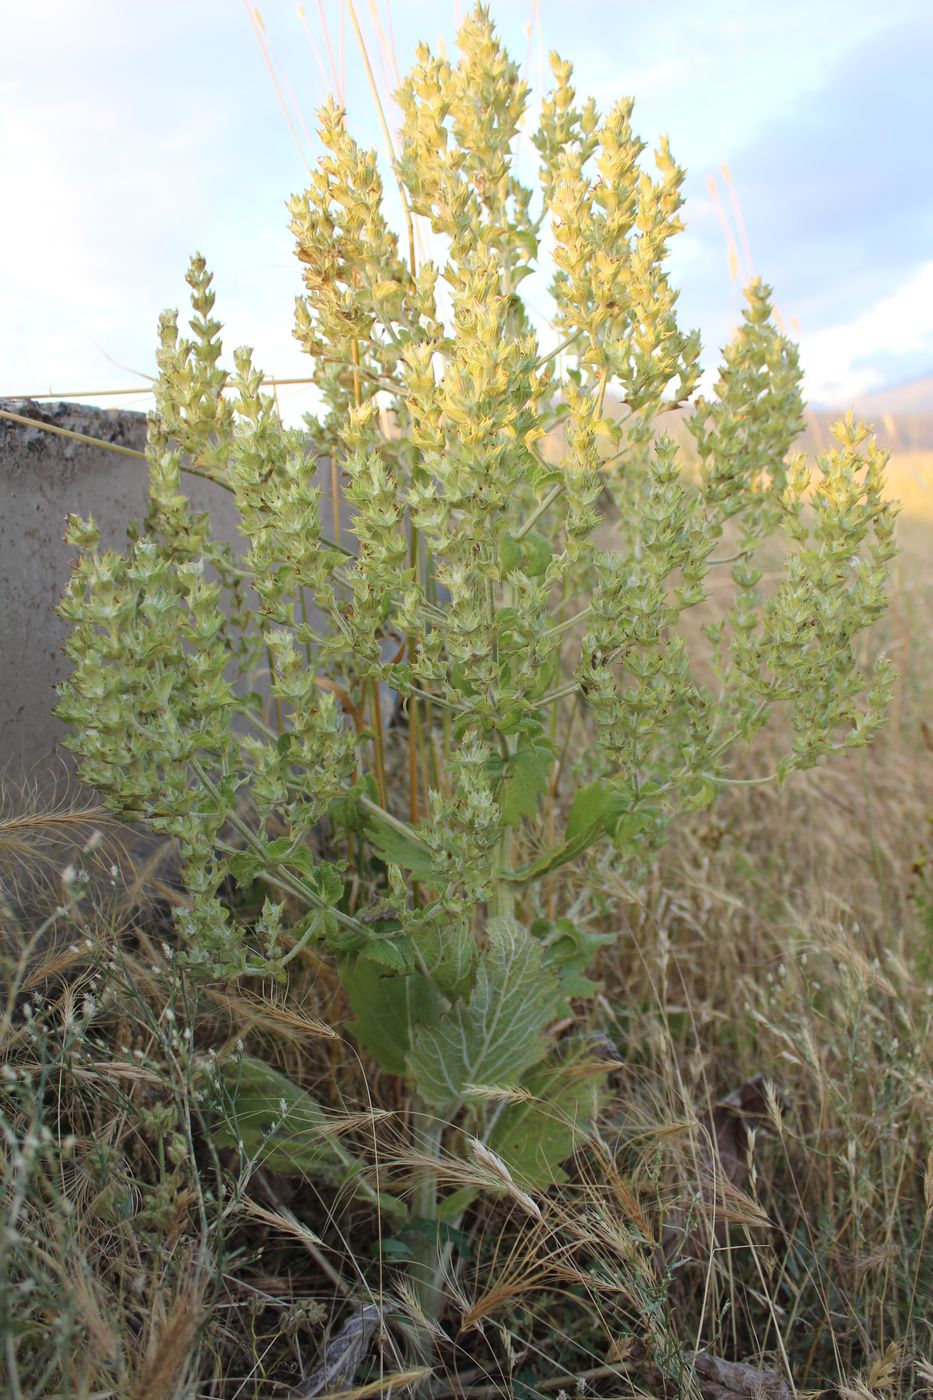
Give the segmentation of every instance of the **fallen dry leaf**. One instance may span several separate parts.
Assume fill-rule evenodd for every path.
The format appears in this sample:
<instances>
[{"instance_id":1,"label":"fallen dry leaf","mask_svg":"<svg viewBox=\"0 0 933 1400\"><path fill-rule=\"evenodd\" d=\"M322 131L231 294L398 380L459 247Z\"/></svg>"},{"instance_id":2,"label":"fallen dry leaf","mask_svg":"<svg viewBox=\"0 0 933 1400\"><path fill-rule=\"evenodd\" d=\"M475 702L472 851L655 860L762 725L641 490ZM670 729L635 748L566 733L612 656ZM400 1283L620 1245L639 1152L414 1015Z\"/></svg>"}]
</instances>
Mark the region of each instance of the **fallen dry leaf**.
<instances>
[{"instance_id":1,"label":"fallen dry leaf","mask_svg":"<svg viewBox=\"0 0 933 1400\"><path fill-rule=\"evenodd\" d=\"M768 1400L795 1400L795 1392L786 1379L777 1371L766 1371L744 1362L730 1362L705 1352L696 1352L690 1357L696 1371L699 1387L706 1400Z\"/></svg>"},{"instance_id":2,"label":"fallen dry leaf","mask_svg":"<svg viewBox=\"0 0 933 1400\"><path fill-rule=\"evenodd\" d=\"M361 1306L351 1314L338 1333L331 1337L325 1345L323 1358L300 1390L295 1392L295 1400L310 1400L327 1392L338 1392L349 1387L382 1319L382 1309L374 1303Z\"/></svg>"}]
</instances>

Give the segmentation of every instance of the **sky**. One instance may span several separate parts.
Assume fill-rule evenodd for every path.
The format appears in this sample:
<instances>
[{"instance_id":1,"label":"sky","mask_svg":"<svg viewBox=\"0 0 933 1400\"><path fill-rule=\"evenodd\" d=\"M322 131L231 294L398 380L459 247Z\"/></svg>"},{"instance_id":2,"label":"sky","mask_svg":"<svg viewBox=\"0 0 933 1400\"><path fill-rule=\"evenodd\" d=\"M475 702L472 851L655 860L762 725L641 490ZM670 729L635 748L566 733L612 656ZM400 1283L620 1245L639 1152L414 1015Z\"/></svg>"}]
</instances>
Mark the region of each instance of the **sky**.
<instances>
[{"instance_id":1,"label":"sky","mask_svg":"<svg viewBox=\"0 0 933 1400\"><path fill-rule=\"evenodd\" d=\"M385 148L344 0L266 0L255 17L241 0L160 0L159 5L115 0L2 0L4 62L0 77L0 397L143 388L153 371L157 320L164 306L184 306L187 259L197 248L212 267L226 345L251 344L258 364L280 378L305 378L310 365L291 337L294 296L302 289L284 202L307 183L308 164L317 158L314 111L336 86L360 143ZM685 231L676 241L671 263L683 326L701 330L706 368L711 372L739 317L740 283L754 272L772 285L781 319L800 342L807 394L814 404L840 405L868 391L933 371L933 4L928 0L713 0L491 0L497 28L537 98L550 76L546 54L554 48L574 63L577 89L605 110L622 95L635 96L635 127L649 144L666 132L678 161L687 167ZM420 38L453 56L460 3L355 0L392 124L392 70L377 28L393 43L399 71L407 71ZM282 409L292 421L310 404L305 387L282 388ZM145 408L143 393L116 399L90 393L84 401ZM517 156L520 177L534 171L527 137Z\"/></svg>"}]
</instances>

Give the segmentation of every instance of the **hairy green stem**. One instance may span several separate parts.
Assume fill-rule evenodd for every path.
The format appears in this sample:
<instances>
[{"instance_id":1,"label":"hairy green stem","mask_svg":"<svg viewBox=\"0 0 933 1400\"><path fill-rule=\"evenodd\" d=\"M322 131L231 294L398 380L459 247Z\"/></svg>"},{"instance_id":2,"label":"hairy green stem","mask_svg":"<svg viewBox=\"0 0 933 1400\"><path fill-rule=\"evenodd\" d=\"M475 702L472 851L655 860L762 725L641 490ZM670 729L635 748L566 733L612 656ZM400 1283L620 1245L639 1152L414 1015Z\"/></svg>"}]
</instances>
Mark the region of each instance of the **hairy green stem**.
<instances>
[{"instance_id":1,"label":"hairy green stem","mask_svg":"<svg viewBox=\"0 0 933 1400\"><path fill-rule=\"evenodd\" d=\"M438 1216L438 1173L445 1122L430 1110L420 1095L416 1093L413 1104L413 1133L415 1149L421 1159L419 1176L412 1200L413 1216L424 1227L419 1231L413 1253L413 1275L418 1298L425 1317L432 1322L438 1320L443 1300L437 1270L440 1257L440 1246L437 1232Z\"/></svg>"},{"instance_id":2,"label":"hairy green stem","mask_svg":"<svg viewBox=\"0 0 933 1400\"><path fill-rule=\"evenodd\" d=\"M514 533L513 538L519 541L527 535L541 517L565 489L564 483L560 482L554 486L550 492L543 498L525 521Z\"/></svg>"}]
</instances>

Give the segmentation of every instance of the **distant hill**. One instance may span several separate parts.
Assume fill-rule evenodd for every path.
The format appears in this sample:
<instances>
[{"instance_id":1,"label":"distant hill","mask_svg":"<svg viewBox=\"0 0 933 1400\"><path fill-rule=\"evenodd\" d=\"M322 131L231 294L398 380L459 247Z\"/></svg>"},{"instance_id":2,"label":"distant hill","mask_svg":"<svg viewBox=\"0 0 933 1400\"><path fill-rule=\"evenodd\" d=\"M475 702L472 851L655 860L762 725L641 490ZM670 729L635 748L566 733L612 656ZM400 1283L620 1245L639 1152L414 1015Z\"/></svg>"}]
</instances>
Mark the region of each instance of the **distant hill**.
<instances>
[{"instance_id":1,"label":"distant hill","mask_svg":"<svg viewBox=\"0 0 933 1400\"><path fill-rule=\"evenodd\" d=\"M861 412L888 412L895 416L901 415L908 416L912 414L933 415L933 372L899 384L875 390L861 396L857 403Z\"/></svg>"},{"instance_id":2,"label":"distant hill","mask_svg":"<svg viewBox=\"0 0 933 1400\"><path fill-rule=\"evenodd\" d=\"M863 394L855 399L852 405L858 417L872 423L881 446L894 451L933 451L933 372L896 385L886 386ZM849 405L834 408L815 406L808 412L807 446L815 450L828 439L830 426Z\"/></svg>"},{"instance_id":3,"label":"distant hill","mask_svg":"<svg viewBox=\"0 0 933 1400\"><path fill-rule=\"evenodd\" d=\"M815 456L832 442L831 426L852 406L857 417L871 425L881 448L898 453L916 452L933 454L933 372L910 380L870 391L837 406L814 404L806 410L806 429L799 442L801 449ZM686 408L665 414L657 423L659 430L670 434L678 441L688 457L692 457L693 443L685 425L692 409ZM622 406L609 395L606 404L607 413L617 415L623 412Z\"/></svg>"}]
</instances>

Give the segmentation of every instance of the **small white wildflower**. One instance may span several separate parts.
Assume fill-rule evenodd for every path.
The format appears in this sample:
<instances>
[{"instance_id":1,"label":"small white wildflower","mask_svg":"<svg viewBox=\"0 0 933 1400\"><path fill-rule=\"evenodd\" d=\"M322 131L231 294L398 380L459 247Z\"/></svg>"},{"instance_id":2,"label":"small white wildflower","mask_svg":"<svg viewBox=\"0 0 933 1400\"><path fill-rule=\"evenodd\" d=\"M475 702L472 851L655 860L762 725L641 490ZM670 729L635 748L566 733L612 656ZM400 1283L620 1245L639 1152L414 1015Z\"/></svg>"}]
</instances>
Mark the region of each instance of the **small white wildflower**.
<instances>
[{"instance_id":1,"label":"small white wildflower","mask_svg":"<svg viewBox=\"0 0 933 1400\"><path fill-rule=\"evenodd\" d=\"M74 866L70 864L61 871L61 879L63 884L67 886L71 885L76 881L78 872Z\"/></svg>"}]
</instances>

